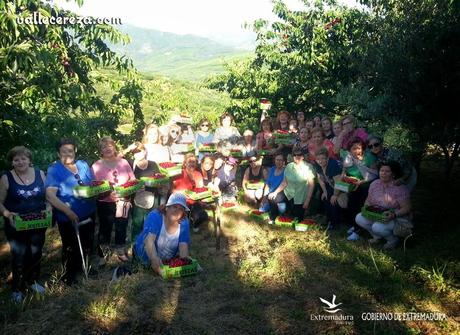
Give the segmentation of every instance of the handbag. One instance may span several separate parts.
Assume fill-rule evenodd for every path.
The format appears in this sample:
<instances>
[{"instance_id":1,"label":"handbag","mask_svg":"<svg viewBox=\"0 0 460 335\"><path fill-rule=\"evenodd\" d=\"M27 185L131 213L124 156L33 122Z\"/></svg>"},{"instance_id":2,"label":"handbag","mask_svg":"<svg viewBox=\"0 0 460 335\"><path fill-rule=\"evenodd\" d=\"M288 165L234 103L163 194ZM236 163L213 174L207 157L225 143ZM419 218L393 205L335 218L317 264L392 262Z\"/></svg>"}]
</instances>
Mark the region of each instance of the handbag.
<instances>
[{"instance_id":1,"label":"handbag","mask_svg":"<svg viewBox=\"0 0 460 335\"><path fill-rule=\"evenodd\" d=\"M398 218L394 220L393 234L396 236L404 238L412 234L413 224L410 220Z\"/></svg>"}]
</instances>

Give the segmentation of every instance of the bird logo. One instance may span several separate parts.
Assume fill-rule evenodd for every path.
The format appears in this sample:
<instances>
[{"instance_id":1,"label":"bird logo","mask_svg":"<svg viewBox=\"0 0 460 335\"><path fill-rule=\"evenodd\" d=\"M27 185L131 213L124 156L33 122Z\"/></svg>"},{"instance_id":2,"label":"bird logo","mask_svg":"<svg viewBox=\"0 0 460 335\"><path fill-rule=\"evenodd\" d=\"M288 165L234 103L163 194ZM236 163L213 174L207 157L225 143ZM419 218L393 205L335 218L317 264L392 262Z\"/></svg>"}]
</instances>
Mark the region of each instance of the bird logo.
<instances>
[{"instance_id":1,"label":"bird logo","mask_svg":"<svg viewBox=\"0 0 460 335\"><path fill-rule=\"evenodd\" d=\"M342 309L335 308L342 304L342 303L335 304L336 297L336 295L333 295L332 301L330 302L320 297L319 296L320 301L328 306L323 308L325 312L332 313L332 314L337 312L341 310Z\"/></svg>"}]
</instances>

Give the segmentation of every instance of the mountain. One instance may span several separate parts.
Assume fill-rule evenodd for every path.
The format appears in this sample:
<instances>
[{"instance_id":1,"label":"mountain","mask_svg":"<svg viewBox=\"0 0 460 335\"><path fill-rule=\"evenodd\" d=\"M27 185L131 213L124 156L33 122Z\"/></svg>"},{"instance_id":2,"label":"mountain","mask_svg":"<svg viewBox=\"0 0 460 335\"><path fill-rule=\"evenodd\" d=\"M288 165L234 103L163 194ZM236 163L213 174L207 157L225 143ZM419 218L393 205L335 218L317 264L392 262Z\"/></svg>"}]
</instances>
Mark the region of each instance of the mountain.
<instances>
[{"instance_id":1,"label":"mountain","mask_svg":"<svg viewBox=\"0 0 460 335\"><path fill-rule=\"evenodd\" d=\"M206 38L190 35L182 35L137 27L128 25L124 25L118 28L130 36L131 43L127 45L118 45L112 46L115 51L129 56L140 71L149 73L158 73L178 79L182 79L195 81L203 79L212 74L219 73L224 71L223 63L228 60L244 58L250 56L250 51L245 50L232 46L227 46Z\"/></svg>"}]
</instances>

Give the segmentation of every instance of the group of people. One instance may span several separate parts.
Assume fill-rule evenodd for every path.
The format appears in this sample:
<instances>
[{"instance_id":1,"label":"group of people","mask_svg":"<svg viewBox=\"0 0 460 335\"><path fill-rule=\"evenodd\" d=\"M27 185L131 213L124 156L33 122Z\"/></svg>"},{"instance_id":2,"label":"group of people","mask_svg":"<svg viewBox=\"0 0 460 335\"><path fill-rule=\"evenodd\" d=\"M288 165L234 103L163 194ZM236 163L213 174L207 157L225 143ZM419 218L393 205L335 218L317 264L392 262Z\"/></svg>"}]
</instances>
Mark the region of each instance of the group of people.
<instances>
[{"instance_id":1,"label":"group of people","mask_svg":"<svg viewBox=\"0 0 460 335\"><path fill-rule=\"evenodd\" d=\"M73 140L63 138L56 147L58 159L50 165L46 174L33 166L31 150L21 146L12 148L6 157L13 167L0 178L0 212L5 218L5 232L11 248L12 260L12 288L14 301L22 301L27 284L35 292L43 292L44 288L38 283L41 256L45 238L45 228L17 231L14 224L16 215L52 210L62 239L62 257L65 270L63 280L72 285L81 269L82 258L92 253L99 255L99 265L103 266L110 251L112 230L115 230L115 254L122 263L128 261L127 236L131 239L134 258L161 274L161 261L175 256L188 257L190 241L190 228L198 231L201 224L208 220L208 204L185 197L184 191L207 187L221 195L220 204L243 199L248 205L269 213L270 224L280 215L289 215L302 221L309 210L314 197L321 202L330 230L345 222L351 224L348 240L358 240L366 229L371 235L371 244L386 239L385 249L395 247L399 239L392 233L396 220L411 220L410 192L415 185L416 173L410 163L396 150L385 147L381 137L367 134L364 129L356 127L356 121L351 115L334 122L330 118L317 116L308 121L303 110L292 115L286 111L280 111L275 119L263 119L256 135L249 128L241 134L233 124L233 117L227 113L221 115L219 127L213 132L209 119L200 120L197 131L193 131L191 124L146 125L142 139L121 151L110 137L103 137L98 143L100 158L90 166L85 161L76 159L77 147ZM157 187L144 187L131 197L120 197L114 192L106 193L96 199L75 197L73 190L77 185L89 185L93 180L108 181L114 186L159 173L162 162L182 163L182 172L168 182ZM386 209L384 222L374 222L359 214L363 205L381 206ZM358 179L355 190L347 193L337 190L334 183L346 176ZM278 131L289 134L289 141L279 145L276 140ZM98 225L97 247L93 250L96 221ZM76 233L77 226L83 252L81 256ZM126 231L131 216L131 232ZM215 150L201 150L206 146Z\"/></svg>"}]
</instances>

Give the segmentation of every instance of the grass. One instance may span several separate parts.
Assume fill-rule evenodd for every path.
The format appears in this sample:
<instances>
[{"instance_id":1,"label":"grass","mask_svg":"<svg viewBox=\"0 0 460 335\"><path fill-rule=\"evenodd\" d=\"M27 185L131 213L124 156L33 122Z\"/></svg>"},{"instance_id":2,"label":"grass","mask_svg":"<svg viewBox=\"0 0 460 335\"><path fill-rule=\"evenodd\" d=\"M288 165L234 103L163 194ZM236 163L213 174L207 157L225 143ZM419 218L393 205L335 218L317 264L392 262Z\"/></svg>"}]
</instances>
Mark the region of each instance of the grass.
<instances>
[{"instance_id":1,"label":"grass","mask_svg":"<svg viewBox=\"0 0 460 335\"><path fill-rule=\"evenodd\" d=\"M70 288L63 286L58 279L60 274L59 251L60 246L58 234L54 229L49 231L43 263L43 280L47 282L48 291L42 299L30 296L22 306L14 306L8 302L10 292L5 284L0 289L0 313L2 320L2 334L48 333L93 334L148 334L157 333L180 334L274 334L278 333L309 334L459 334L460 266L458 260L458 225L455 226L455 201L442 201L441 185L435 182L431 162L424 162L422 178L415 195L416 228L414 237L408 240L406 250L385 251L378 247L371 247L365 239L354 243L344 240L346 227L328 235L320 228L304 233L279 228L249 221L242 207L240 212L224 214L222 248L219 252L214 249L215 241L211 224L198 234L192 236L192 252L204 269L198 276L165 282L147 269L141 269L135 274L116 283L110 283L111 271L117 262L112 259L106 270L101 270L97 279L82 280L81 284ZM449 317L444 321L362 321L360 315L365 312L443 312ZM315 321L310 315L325 314L319 296L330 301L335 293L343 315L354 315L353 324L341 324L337 321ZM9 270L9 254L2 243L0 248L1 280L5 283ZM433 208L442 208L445 222L441 225L434 220Z\"/></svg>"}]
</instances>

